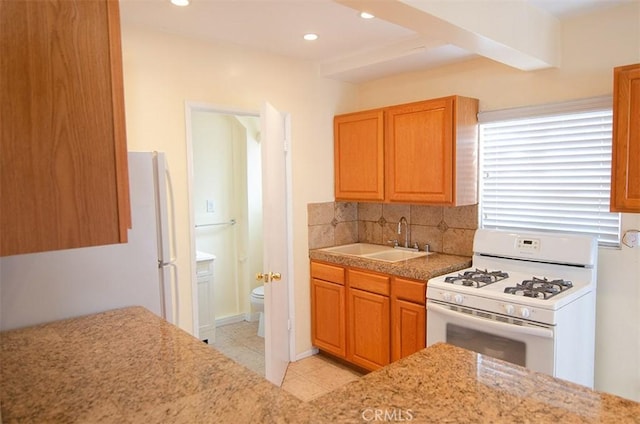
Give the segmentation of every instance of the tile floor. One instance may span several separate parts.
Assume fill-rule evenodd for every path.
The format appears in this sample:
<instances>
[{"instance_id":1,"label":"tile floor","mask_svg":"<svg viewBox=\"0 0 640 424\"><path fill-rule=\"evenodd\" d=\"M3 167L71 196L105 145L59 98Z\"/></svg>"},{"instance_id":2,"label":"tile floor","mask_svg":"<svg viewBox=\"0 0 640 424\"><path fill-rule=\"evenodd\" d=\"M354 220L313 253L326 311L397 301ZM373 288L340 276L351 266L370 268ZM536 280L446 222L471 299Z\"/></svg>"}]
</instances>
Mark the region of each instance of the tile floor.
<instances>
[{"instance_id":1,"label":"tile floor","mask_svg":"<svg viewBox=\"0 0 640 424\"><path fill-rule=\"evenodd\" d=\"M326 356L319 354L289 364L283 383L282 388L304 401L309 401L352 381L358 379L362 374L334 361ZM216 328L216 342L211 345L233 360L261 375L265 376L264 349L264 339L257 336L258 322L243 322L223 326Z\"/></svg>"},{"instance_id":2,"label":"tile floor","mask_svg":"<svg viewBox=\"0 0 640 424\"><path fill-rule=\"evenodd\" d=\"M227 325L216 328L216 339L215 343L210 343L213 347L220 351L228 357L255 372L263 376L265 375L264 344L264 339L258 336L257 337L258 321L252 322L243 321L241 322Z\"/></svg>"}]
</instances>

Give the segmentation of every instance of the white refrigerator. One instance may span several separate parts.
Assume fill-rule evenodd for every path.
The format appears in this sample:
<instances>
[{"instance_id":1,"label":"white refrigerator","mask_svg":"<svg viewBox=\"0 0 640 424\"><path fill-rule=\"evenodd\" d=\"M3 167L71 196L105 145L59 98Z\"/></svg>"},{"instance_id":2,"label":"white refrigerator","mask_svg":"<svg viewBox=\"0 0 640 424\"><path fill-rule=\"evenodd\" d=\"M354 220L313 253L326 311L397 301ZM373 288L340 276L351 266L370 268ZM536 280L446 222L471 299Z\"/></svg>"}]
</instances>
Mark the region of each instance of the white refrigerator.
<instances>
[{"instance_id":1,"label":"white refrigerator","mask_svg":"<svg viewBox=\"0 0 640 424\"><path fill-rule=\"evenodd\" d=\"M0 258L0 330L6 330L123 307L137 305L143 306L172 323L178 324L177 294L178 282L175 261L175 229L173 223L173 205L170 180L164 153L152 152L130 152L128 158L132 223L128 236L128 243L12 256Z\"/></svg>"}]
</instances>

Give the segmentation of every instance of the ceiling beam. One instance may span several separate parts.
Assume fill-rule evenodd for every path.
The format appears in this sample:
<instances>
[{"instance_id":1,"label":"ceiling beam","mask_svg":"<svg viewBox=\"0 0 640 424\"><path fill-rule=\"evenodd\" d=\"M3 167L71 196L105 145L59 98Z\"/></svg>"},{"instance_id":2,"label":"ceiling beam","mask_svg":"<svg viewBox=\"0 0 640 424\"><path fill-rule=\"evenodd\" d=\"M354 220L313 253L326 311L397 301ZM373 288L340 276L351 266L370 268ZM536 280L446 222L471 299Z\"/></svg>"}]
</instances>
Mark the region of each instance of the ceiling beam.
<instances>
[{"instance_id":1,"label":"ceiling beam","mask_svg":"<svg viewBox=\"0 0 640 424\"><path fill-rule=\"evenodd\" d=\"M345 56L320 63L320 73L322 76L333 77L356 70L383 64L391 61L395 61L424 52L424 51L440 47L445 44L438 40L424 38L426 37L415 36L402 41L380 46L376 46Z\"/></svg>"},{"instance_id":2,"label":"ceiling beam","mask_svg":"<svg viewBox=\"0 0 640 424\"><path fill-rule=\"evenodd\" d=\"M468 51L491 59L515 68L528 71L559 66L561 58L560 49L561 26L559 20L552 15L531 5L523 0L493 1L474 1L470 0L450 1L415 0L387 0L381 1L359 0L334 0L339 3L357 10L371 12L378 18L410 29L423 36L444 41Z\"/></svg>"}]
</instances>

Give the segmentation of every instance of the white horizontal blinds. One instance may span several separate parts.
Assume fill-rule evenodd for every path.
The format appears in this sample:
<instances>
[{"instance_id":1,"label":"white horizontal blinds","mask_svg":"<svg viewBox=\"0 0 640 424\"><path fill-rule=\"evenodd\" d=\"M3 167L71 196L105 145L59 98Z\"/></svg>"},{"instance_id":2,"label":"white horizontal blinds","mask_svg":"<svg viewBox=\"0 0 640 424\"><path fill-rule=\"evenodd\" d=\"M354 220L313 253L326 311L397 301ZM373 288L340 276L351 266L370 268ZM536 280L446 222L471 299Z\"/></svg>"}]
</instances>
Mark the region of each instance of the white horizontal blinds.
<instances>
[{"instance_id":1,"label":"white horizontal blinds","mask_svg":"<svg viewBox=\"0 0 640 424\"><path fill-rule=\"evenodd\" d=\"M597 236L601 245L619 245L620 214L609 213L612 112L609 108L576 113L564 112L550 116L520 118L484 123L480 125L481 143L481 172L480 203L482 227L508 230L559 231L593 235Z\"/></svg>"}]
</instances>

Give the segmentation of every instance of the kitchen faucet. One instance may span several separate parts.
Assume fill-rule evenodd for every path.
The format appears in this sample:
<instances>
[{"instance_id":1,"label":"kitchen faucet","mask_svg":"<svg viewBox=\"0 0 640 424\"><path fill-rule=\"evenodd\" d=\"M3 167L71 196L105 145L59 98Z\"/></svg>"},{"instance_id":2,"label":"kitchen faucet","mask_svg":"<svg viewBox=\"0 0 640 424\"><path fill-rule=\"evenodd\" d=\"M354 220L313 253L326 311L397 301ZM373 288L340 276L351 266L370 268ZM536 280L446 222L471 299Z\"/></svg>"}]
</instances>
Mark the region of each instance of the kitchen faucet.
<instances>
[{"instance_id":1,"label":"kitchen faucet","mask_svg":"<svg viewBox=\"0 0 640 424\"><path fill-rule=\"evenodd\" d=\"M401 233L401 227L404 222L405 228L405 238L404 247L407 248L409 247L409 228L407 220L403 215L398 222L397 233L399 236Z\"/></svg>"}]
</instances>

